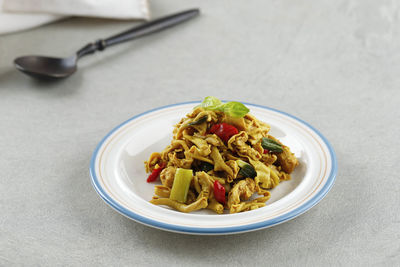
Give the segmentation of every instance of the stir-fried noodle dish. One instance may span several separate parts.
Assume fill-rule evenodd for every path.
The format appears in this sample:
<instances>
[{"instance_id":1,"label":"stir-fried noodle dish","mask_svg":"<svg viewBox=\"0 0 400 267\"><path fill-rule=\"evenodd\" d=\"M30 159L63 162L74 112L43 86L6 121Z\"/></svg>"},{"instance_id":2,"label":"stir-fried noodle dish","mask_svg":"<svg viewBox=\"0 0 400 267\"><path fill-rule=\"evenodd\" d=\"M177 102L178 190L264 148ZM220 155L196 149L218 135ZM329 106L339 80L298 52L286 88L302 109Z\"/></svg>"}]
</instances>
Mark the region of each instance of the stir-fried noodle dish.
<instances>
[{"instance_id":1,"label":"stir-fried noodle dish","mask_svg":"<svg viewBox=\"0 0 400 267\"><path fill-rule=\"evenodd\" d=\"M251 115L248 108L240 102L231 102L223 103L215 97L206 97L202 103L180 120L173 130L173 137L171 143L162 152L153 152L145 163L146 172L150 172L147 182L153 182L160 178L162 185L156 185L151 203L158 205L165 205L182 212L190 212L202 209L208 209L220 214L225 212L234 213L252 210L265 206L270 196L269 190L279 185L280 182L291 179L290 175L299 163L297 159L287 146L269 134L270 126Z\"/></svg>"}]
</instances>

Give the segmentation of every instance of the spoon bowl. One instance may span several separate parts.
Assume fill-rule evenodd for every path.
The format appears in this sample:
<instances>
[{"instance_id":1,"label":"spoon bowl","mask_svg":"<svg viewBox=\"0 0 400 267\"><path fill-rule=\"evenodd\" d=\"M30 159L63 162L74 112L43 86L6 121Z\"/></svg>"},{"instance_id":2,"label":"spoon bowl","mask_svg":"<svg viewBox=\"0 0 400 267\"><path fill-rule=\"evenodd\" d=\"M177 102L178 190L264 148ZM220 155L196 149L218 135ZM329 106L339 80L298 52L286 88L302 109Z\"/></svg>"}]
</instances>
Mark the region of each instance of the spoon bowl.
<instances>
[{"instance_id":1,"label":"spoon bowl","mask_svg":"<svg viewBox=\"0 0 400 267\"><path fill-rule=\"evenodd\" d=\"M33 77L40 78L49 78L58 79L67 77L71 75L76 71L77 67L77 57L75 56L70 57L66 58L59 58L40 56L23 56L15 59L14 62L16 68L22 72Z\"/></svg>"}]
</instances>

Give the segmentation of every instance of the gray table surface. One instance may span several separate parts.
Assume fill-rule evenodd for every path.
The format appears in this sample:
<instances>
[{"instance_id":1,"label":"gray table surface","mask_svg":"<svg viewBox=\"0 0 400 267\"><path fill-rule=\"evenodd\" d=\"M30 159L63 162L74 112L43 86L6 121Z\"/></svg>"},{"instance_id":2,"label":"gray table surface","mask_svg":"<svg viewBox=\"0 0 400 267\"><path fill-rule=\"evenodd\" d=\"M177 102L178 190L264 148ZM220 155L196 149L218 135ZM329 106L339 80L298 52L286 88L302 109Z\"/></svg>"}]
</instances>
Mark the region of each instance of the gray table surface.
<instances>
[{"instance_id":1,"label":"gray table surface","mask_svg":"<svg viewBox=\"0 0 400 267\"><path fill-rule=\"evenodd\" d=\"M223 1L151 0L151 9L154 17L191 7L201 7L202 17L174 29L98 53L81 61L78 72L71 78L55 83L37 82L13 70L13 57L24 54L68 55L87 42L121 31L136 23L95 19L73 18L29 31L0 36L0 195L0 266L104 265L183 266L223 265L236 266L266 265L271 266L398 266L400 259L400 194L399 190L400 108L400 53L400 3L393 1ZM338 174L336 182L329 194L316 206L298 218L271 228L249 233L227 236L191 236L156 230L132 221L116 213L99 198L92 187L89 175L89 161L95 146L110 129L134 115L162 105L201 99L209 95L270 106L300 117L321 131L333 145L338 158Z\"/></svg>"}]
</instances>

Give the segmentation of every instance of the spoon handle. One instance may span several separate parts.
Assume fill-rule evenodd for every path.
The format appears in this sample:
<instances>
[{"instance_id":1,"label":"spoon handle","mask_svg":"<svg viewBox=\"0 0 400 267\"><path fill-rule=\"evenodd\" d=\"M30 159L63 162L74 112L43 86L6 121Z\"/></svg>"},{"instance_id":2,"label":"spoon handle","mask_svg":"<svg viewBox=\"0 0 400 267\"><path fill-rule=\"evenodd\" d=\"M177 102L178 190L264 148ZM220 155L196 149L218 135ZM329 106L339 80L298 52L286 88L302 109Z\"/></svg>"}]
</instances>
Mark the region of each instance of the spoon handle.
<instances>
[{"instance_id":1,"label":"spoon handle","mask_svg":"<svg viewBox=\"0 0 400 267\"><path fill-rule=\"evenodd\" d=\"M181 23L186 21L196 16L200 13L199 9L192 9L186 11L160 18L140 25L118 34L110 37L106 39L100 39L93 43L88 44L82 48L76 53L78 58L79 58L85 55L94 53L96 50L101 51L110 46L121 43L126 41L135 39L154 33L158 32Z\"/></svg>"}]
</instances>

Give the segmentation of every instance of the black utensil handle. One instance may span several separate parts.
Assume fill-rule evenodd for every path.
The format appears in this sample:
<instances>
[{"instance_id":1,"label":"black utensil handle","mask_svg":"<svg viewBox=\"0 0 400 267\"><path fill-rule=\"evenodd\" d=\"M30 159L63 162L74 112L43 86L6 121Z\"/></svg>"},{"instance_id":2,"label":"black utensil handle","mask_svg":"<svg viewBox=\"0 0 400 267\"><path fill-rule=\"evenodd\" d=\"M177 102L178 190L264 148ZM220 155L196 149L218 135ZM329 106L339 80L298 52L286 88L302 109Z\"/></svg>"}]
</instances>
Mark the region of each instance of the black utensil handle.
<instances>
[{"instance_id":1,"label":"black utensil handle","mask_svg":"<svg viewBox=\"0 0 400 267\"><path fill-rule=\"evenodd\" d=\"M135 39L154 33L158 32L176 25L186 21L196 16L200 13L200 9L192 9L164 17L145 23L128 30L116 35L110 37L104 40L102 39L97 40L95 43L90 43L80 49L77 53L77 57L79 58L85 55L94 53L96 51L103 51L106 47L121 43L126 41Z\"/></svg>"}]
</instances>

